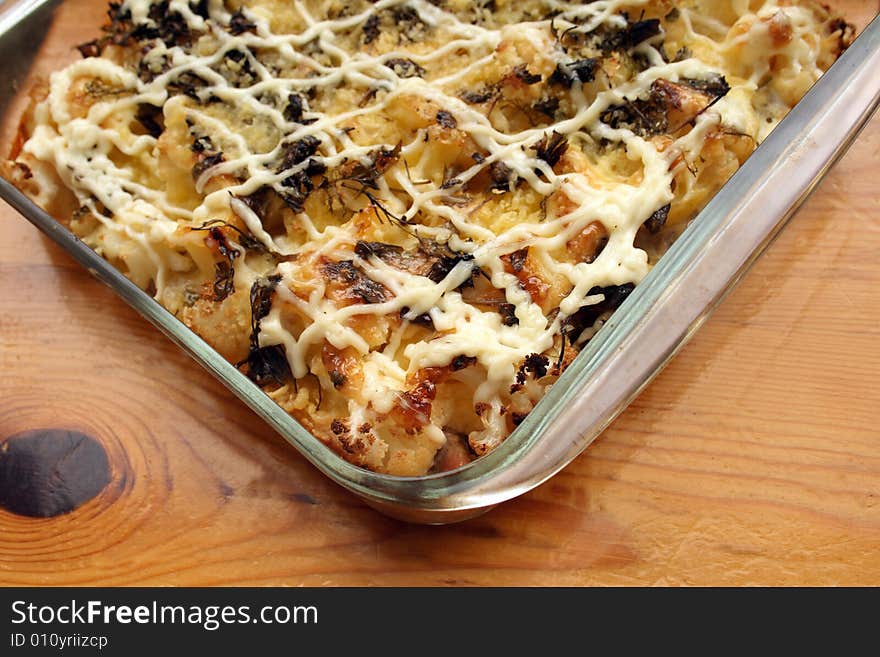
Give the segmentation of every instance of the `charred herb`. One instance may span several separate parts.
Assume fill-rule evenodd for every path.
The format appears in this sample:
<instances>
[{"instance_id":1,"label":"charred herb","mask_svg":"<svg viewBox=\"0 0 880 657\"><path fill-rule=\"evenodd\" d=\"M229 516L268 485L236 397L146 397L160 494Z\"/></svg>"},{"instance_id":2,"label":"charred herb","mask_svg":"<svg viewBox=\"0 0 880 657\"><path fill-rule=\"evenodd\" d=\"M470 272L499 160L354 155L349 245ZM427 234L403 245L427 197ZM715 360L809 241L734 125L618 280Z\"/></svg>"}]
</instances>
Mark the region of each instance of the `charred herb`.
<instances>
[{"instance_id":1,"label":"charred herb","mask_svg":"<svg viewBox=\"0 0 880 657\"><path fill-rule=\"evenodd\" d=\"M206 20L210 18L209 4L209 0L197 0L197 2L190 2L189 6L192 12Z\"/></svg>"},{"instance_id":2,"label":"charred herb","mask_svg":"<svg viewBox=\"0 0 880 657\"><path fill-rule=\"evenodd\" d=\"M330 281L338 284L345 289L346 295L368 304L382 303L389 298L388 290L382 285L371 279L350 260L332 261L325 263L322 267L322 271L325 277Z\"/></svg>"},{"instance_id":3,"label":"charred herb","mask_svg":"<svg viewBox=\"0 0 880 657\"><path fill-rule=\"evenodd\" d=\"M376 40L380 35L380 19L377 14L373 14L368 17L363 26L363 39L365 44L369 44Z\"/></svg>"},{"instance_id":4,"label":"charred herb","mask_svg":"<svg viewBox=\"0 0 880 657\"><path fill-rule=\"evenodd\" d=\"M667 204L653 213L644 224L647 230L652 234L657 234L666 224L671 207L671 205Z\"/></svg>"},{"instance_id":5,"label":"charred herb","mask_svg":"<svg viewBox=\"0 0 880 657\"><path fill-rule=\"evenodd\" d=\"M209 136L199 136L194 141L190 148L194 153L214 152L213 144Z\"/></svg>"},{"instance_id":6,"label":"charred herb","mask_svg":"<svg viewBox=\"0 0 880 657\"><path fill-rule=\"evenodd\" d=\"M257 239L234 225L230 224L223 220L217 219L206 222L199 227L191 229L196 231L205 230L213 230L222 227L233 231L238 234L238 243L247 250L262 251L266 250L265 246ZM247 204L247 199L252 197L235 197Z\"/></svg>"},{"instance_id":7,"label":"charred herb","mask_svg":"<svg viewBox=\"0 0 880 657\"><path fill-rule=\"evenodd\" d=\"M197 290L189 286L187 286L184 291L184 305L187 307L191 307L195 305L201 298L201 293Z\"/></svg>"},{"instance_id":8,"label":"charred herb","mask_svg":"<svg viewBox=\"0 0 880 657\"><path fill-rule=\"evenodd\" d=\"M213 300L218 303L223 301L235 291L234 280L235 271L231 260L226 260L215 263L215 275L213 283Z\"/></svg>"},{"instance_id":9,"label":"charred herb","mask_svg":"<svg viewBox=\"0 0 880 657\"><path fill-rule=\"evenodd\" d=\"M473 256L469 254L457 254L452 256L442 256L432 265L427 277L435 283L439 283L444 280L455 267L461 262L467 262L473 260Z\"/></svg>"},{"instance_id":10,"label":"charred herb","mask_svg":"<svg viewBox=\"0 0 880 657\"><path fill-rule=\"evenodd\" d=\"M522 389L531 374L535 380L542 378L547 375L550 362L548 357L541 354L533 353L526 357L520 366L516 374L515 382L510 389L511 394L512 394Z\"/></svg>"},{"instance_id":11,"label":"charred herb","mask_svg":"<svg viewBox=\"0 0 880 657\"><path fill-rule=\"evenodd\" d=\"M100 56L104 46L103 40L96 39L77 45L76 47L78 51L79 51L83 58L96 57Z\"/></svg>"},{"instance_id":12,"label":"charred herb","mask_svg":"<svg viewBox=\"0 0 880 657\"><path fill-rule=\"evenodd\" d=\"M194 181L198 180L205 172L224 161L224 157L221 151L208 154L206 152L193 167L192 170L192 177Z\"/></svg>"},{"instance_id":13,"label":"charred herb","mask_svg":"<svg viewBox=\"0 0 880 657\"><path fill-rule=\"evenodd\" d=\"M566 320L563 333L570 338L572 344L583 331L595 325L596 321L604 314L616 310L634 290L635 285L630 283L619 286L595 287L588 292L587 296L604 295L604 300L598 304L583 307Z\"/></svg>"},{"instance_id":14,"label":"charred herb","mask_svg":"<svg viewBox=\"0 0 880 657\"><path fill-rule=\"evenodd\" d=\"M375 197L367 193L367 189L378 190L377 179L399 161L402 145L400 143L391 150L381 147L373 151L367 156L367 163L359 162L353 163L347 171L343 173L340 179L343 182L353 182L360 186L359 191L367 196L375 207L390 219L397 219L394 215L387 211Z\"/></svg>"},{"instance_id":15,"label":"charred herb","mask_svg":"<svg viewBox=\"0 0 880 657\"><path fill-rule=\"evenodd\" d=\"M190 71L184 71L178 75L175 79L169 82L168 87L169 91L175 94L182 94L187 96L200 103L203 102L198 92L209 84L206 81L196 74Z\"/></svg>"},{"instance_id":16,"label":"charred herb","mask_svg":"<svg viewBox=\"0 0 880 657\"><path fill-rule=\"evenodd\" d=\"M298 140L285 144L283 148L281 161L277 169L278 173L293 168L303 163L317 152L321 145L322 141L313 135L308 135Z\"/></svg>"},{"instance_id":17,"label":"charred herb","mask_svg":"<svg viewBox=\"0 0 880 657\"><path fill-rule=\"evenodd\" d=\"M528 69L527 64L519 64L513 70L513 75L524 84L529 86L541 82L543 78L540 74L533 74Z\"/></svg>"},{"instance_id":18,"label":"charred herb","mask_svg":"<svg viewBox=\"0 0 880 657\"><path fill-rule=\"evenodd\" d=\"M247 374L252 381L261 386L273 384L282 385L293 378L283 345L278 345L267 347L260 347L259 335L261 331L260 322L271 312L272 300L275 290L282 277L276 274L256 281L252 286L250 291L251 327L250 348L248 357L236 366L241 367L247 364Z\"/></svg>"},{"instance_id":19,"label":"charred herb","mask_svg":"<svg viewBox=\"0 0 880 657\"><path fill-rule=\"evenodd\" d=\"M474 91L462 90L458 95L465 103L477 105L485 103L494 98L498 90L485 88L478 91Z\"/></svg>"},{"instance_id":20,"label":"charred herb","mask_svg":"<svg viewBox=\"0 0 880 657\"><path fill-rule=\"evenodd\" d=\"M140 103L135 114L135 118L151 137L158 138L164 130L164 116L161 108L147 103Z\"/></svg>"},{"instance_id":21,"label":"charred herb","mask_svg":"<svg viewBox=\"0 0 880 657\"><path fill-rule=\"evenodd\" d=\"M322 174L326 171L326 166L320 160L310 159L305 168L292 174L284 179L281 184L284 189L279 191L281 198L290 209L297 213L303 210L305 202L316 187L312 177Z\"/></svg>"},{"instance_id":22,"label":"charred herb","mask_svg":"<svg viewBox=\"0 0 880 657\"><path fill-rule=\"evenodd\" d=\"M549 83L571 88L576 82L585 83L589 83L595 80L595 76L600 64L599 58L587 58L578 60L565 64L559 63L549 79Z\"/></svg>"},{"instance_id":23,"label":"charred herb","mask_svg":"<svg viewBox=\"0 0 880 657\"><path fill-rule=\"evenodd\" d=\"M423 77L427 71L412 60L407 58L393 58L384 62L384 65L395 73L400 78L406 78Z\"/></svg>"},{"instance_id":24,"label":"charred herb","mask_svg":"<svg viewBox=\"0 0 880 657\"><path fill-rule=\"evenodd\" d=\"M138 64L138 76L141 81L146 82L152 82L158 76L168 71L171 67L170 61L166 53L159 56L144 57Z\"/></svg>"},{"instance_id":25,"label":"charred herb","mask_svg":"<svg viewBox=\"0 0 880 657\"><path fill-rule=\"evenodd\" d=\"M259 187L257 191L245 196L236 196L237 199L241 201L262 220L264 220L264 216L267 211L270 195L273 191L269 186Z\"/></svg>"},{"instance_id":26,"label":"charred herb","mask_svg":"<svg viewBox=\"0 0 880 657\"><path fill-rule=\"evenodd\" d=\"M301 212L308 197L315 188L313 177L326 172L326 165L320 160L312 157L318 150L322 142L316 137L309 135L296 141L285 144L280 164L275 170L280 173L297 167L301 168L282 180L281 186L285 189L278 191L285 203L295 212ZM307 166L301 167L305 161Z\"/></svg>"},{"instance_id":27,"label":"charred herb","mask_svg":"<svg viewBox=\"0 0 880 657\"><path fill-rule=\"evenodd\" d=\"M634 99L626 104L611 107L601 115L601 120L614 128L626 127L643 136L661 134L669 130L669 111L680 103L682 88L685 84L706 96L709 101L709 107L729 92L730 87L725 78L719 75L705 80L684 80L679 84L660 79L653 82L647 99ZM682 126L671 126L676 129Z\"/></svg>"},{"instance_id":28,"label":"charred herb","mask_svg":"<svg viewBox=\"0 0 880 657\"><path fill-rule=\"evenodd\" d=\"M505 192L510 191L511 187L515 182L517 177L513 170L506 164L502 162L495 162L491 164L489 173L491 181L490 190L497 192Z\"/></svg>"},{"instance_id":29,"label":"charred herb","mask_svg":"<svg viewBox=\"0 0 880 657\"><path fill-rule=\"evenodd\" d=\"M551 120L555 120L558 111L560 106L560 101L558 98L550 96L542 99L533 104L532 108L536 111L546 116Z\"/></svg>"},{"instance_id":30,"label":"charred herb","mask_svg":"<svg viewBox=\"0 0 880 657\"><path fill-rule=\"evenodd\" d=\"M213 283L213 300L218 303L223 301L235 291L234 280L234 261L241 253L229 244L225 234L218 226L208 228L210 238L217 246L217 250L223 259L215 264L215 275Z\"/></svg>"},{"instance_id":31,"label":"charred herb","mask_svg":"<svg viewBox=\"0 0 880 657\"><path fill-rule=\"evenodd\" d=\"M283 385L294 378L286 355L286 351L284 345L275 345L251 350L245 362L248 366L247 376L259 386L266 386L272 384Z\"/></svg>"},{"instance_id":32,"label":"charred herb","mask_svg":"<svg viewBox=\"0 0 880 657\"><path fill-rule=\"evenodd\" d=\"M516 306L509 303L501 303L498 307L499 314L501 315L503 325L510 327L511 326L515 326L519 324L519 320L516 315Z\"/></svg>"},{"instance_id":33,"label":"charred herb","mask_svg":"<svg viewBox=\"0 0 880 657\"><path fill-rule=\"evenodd\" d=\"M392 11L392 17L393 23L398 27L399 42L417 42L423 39L428 29L427 25L421 18L417 10L411 6L405 5L395 7Z\"/></svg>"},{"instance_id":34,"label":"charred herb","mask_svg":"<svg viewBox=\"0 0 880 657\"><path fill-rule=\"evenodd\" d=\"M450 112L443 110L439 110L436 116L437 123L442 127L448 129L455 129L458 124L456 119Z\"/></svg>"},{"instance_id":35,"label":"charred herb","mask_svg":"<svg viewBox=\"0 0 880 657\"><path fill-rule=\"evenodd\" d=\"M697 79L683 78L681 82L699 91L716 99L722 98L728 94L731 88L725 77L722 75L718 74L706 79Z\"/></svg>"},{"instance_id":36,"label":"charred herb","mask_svg":"<svg viewBox=\"0 0 880 657\"><path fill-rule=\"evenodd\" d=\"M276 274L263 279L257 280L252 286L250 292L251 322L251 347L255 348L259 346L260 322L271 312L272 299L275 290L281 279L280 275Z\"/></svg>"},{"instance_id":37,"label":"charred herb","mask_svg":"<svg viewBox=\"0 0 880 657\"><path fill-rule=\"evenodd\" d=\"M535 379L539 379L546 376L549 364L549 360L546 356L539 354L530 354L525 360L521 368L526 372L533 374Z\"/></svg>"},{"instance_id":38,"label":"charred herb","mask_svg":"<svg viewBox=\"0 0 880 657\"><path fill-rule=\"evenodd\" d=\"M373 166L378 173L380 175L392 167L399 159L402 145L398 144L392 149L380 148L371 155L373 162Z\"/></svg>"},{"instance_id":39,"label":"charred herb","mask_svg":"<svg viewBox=\"0 0 880 657\"><path fill-rule=\"evenodd\" d=\"M453 372L457 372L467 368L477 363L477 358L463 355L455 356L450 364L450 367Z\"/></svg>"},{"instance_id":40,"label":"charred herb","mask_svg":"<svg viewBox=\"0 0 880 657\"><path fill-rule=\"evenodd\" d=\"M418 325L430 330L434 330L435 328L432 319L428 313L424 313L411 319L407 320L406 315L412 310L408 307L404 305L399 314L400 318L409 321L414 324Z\"/></svg>"},{"instance_id":41,"label":"charred herb","mask_svg":"<svg viewBox=\"0 0 880 657\"><path fill-rule=\"evenodd\" d=\"M253 70L250 58L246 52L238 49L229 49L223 56L223 64L219 71L229 83L238 88L246 87L251 85L256 81L257 77Z\"/></svg>"},{"instance_id":42,"label":"charred herb","mask_svg":"<svg viewBox=\"0 0 880 657\"><path fill-rule=\"evenodd\" d=\"M256 29L256 24L249 20L244 14L240 8L230 16L229 29L230 33L236 36Z\"/></svg>"},{"instance_id":43,"label":"charred herb","mask_svg":"<svg viewBox=\"0 0 880 657\"><path fill-rule=\"evenodd\" d=\"M383 260L389 260L394 261L400 258L404 251L403 247L379 242L367 242L359 239L354 249L356 254L363 259L367 259L373 256L375 256Z\"/></svg>"},{"instance_id":44,"label":"charred herb","mask_svg":"<svg viewBox=\"0 0 880 657\"><path fill-rule=\"evenodd\" d=\"M538 158L546 163L551 167L555 166L565 154L568 148L568 144L567 137L554 131L552 133L546 134L537 142L532 146Z\"/></svg>"},{"instance_id":45,"label":"charred herb","mask_svg":"<svg viewBox=\"0 0 880 657\"><path fill-rule=\"evenodd\" d=\"M584 263L591 264L597 260L602 253L606 247L609 241L607 236L602 236L598 241L596 249L594 253L589 253L584 259Z\"/></svg>"},{"instance_id":46,"label":"charred herb","mask_svg":"<svg viewBox=\"0 0 880 657\"><path fill-rule=\"evenodd\" d=\"M623 29L611 32L604 37L600 44L600 48L605 52L618 51L627 51L656 36L660 35L662 31L660 20L656 19L650 19L631 22Z\"/></svg>"},{"instance_id":47,"label":"charred herb","mask_svg":"<svg viewBox=\"0 0 880 657\"><path fill-rule=\"evenodd\" d=\"M665 133L669 126L668 111L660 95L654 92L654 85L652 85L652 93L647 100L637 99L630 101L626 104L613 106L604 111L601 115L600 120L615 129L628 128L642 136L649 136Z\"/></svg>"},{"instance_id":48,"label":"charred herb","mask_svg":"<svg viewBox=\"0 0 880 657\"><path fill-rule=\"evenodd\" d=\"M291 93L288 97L288 101L285 107L283 114L285 120L303 125L308 125L315 122L317 119L304 119L304 113L306 109L306 102L302 95L295 93Z\"/></svg>"},{"instance_id":49,"label":"charred herb","mask_svg":"<svg viewBox=\"0 0 880 657\"><path fill-rule=\"evenodd\" d=\"M395 268L420 276L424 276L437 283L443 280L459 263L473 260L473 255L453 253L448 249L427 241L423 240L418 250L408 251L399 246L376 242L359 241L355 247L355 254L364 259L377 257Z\"/></svg>"},{"instance_id":50,"label":"charred herb","mask_svg":"<svg viewBox=\"0 0 880 657\"><path fill-rule=\"evenodd\" d=\"M529 251L528 247L527 247L507 255L502 256L502 260L508 264L514 273L521 273L525 266L528 257Z\"/></svg>"},{"instance_id":51,"label":"charred herb","mask_svg":"<svg viewBox=\"0 0 880 657\"><path fill-rule=\"evenodd\" d=\"M158 36L168 47L178 46L190 46L192 39L188 23L184 17L177 11L169 11L169 4L168 0L164 0L151 6L148 15L157 26Z\"/></svg>"}]
</instances>

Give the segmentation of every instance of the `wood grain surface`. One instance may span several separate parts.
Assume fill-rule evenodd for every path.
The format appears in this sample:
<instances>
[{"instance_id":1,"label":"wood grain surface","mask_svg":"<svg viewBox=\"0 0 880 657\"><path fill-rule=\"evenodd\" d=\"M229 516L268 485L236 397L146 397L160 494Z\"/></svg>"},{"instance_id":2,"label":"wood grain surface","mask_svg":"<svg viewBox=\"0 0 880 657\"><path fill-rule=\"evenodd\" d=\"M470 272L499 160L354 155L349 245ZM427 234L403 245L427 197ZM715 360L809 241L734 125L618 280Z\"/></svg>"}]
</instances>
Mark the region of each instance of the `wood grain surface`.
<instances>
[{"instance_id":1,"label":"wood grain surface","mask_svg":"<svg viewBox=\"0 0 880 657\"><path fill-rule=\"evenodd\" d=\"M212 378L4 204L0 208L0 439L36 429L61 428L92 436L106 449L110 465L110 485L72 512L46 519L0 511L0 585L677 585L880 585L880 194L880 118L875 118L843 161L691 343L586 453L544 486L477 519L449 527L414 527L383 517L323 477ZM77 0L63 7L46 44L63 43L64 29L95 10L95 1ZM878 1L840 2L851 17L863 25L878 11Z\"/></svg>"}]
</instances>

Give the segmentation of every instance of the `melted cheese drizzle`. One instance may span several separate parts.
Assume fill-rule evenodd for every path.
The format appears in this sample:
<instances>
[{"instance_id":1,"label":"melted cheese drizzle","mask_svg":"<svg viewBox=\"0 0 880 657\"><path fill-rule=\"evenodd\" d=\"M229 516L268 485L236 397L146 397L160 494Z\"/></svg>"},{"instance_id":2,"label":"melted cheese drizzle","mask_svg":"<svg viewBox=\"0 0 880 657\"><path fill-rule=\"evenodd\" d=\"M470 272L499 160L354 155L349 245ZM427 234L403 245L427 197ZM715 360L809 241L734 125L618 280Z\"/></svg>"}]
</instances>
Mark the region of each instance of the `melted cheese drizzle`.
<instances>
[{"instance_id":1,"label":"melted cheese drizzle","mask_svg":"<svg viewBox=\"0 0 880 657\"><path fill-rule=\"evenodd\" d=\"M624 128L613 128L599 119L606 109L647 95L654 80L704 79L729 72L694 57L668 64L651 38L634 49L651 67L588 101L576 83L571 92L575 113L553 125L513 132L492 123L483 111L455 95L463 79L484 67L506 42L528 43L540 57L562 62L551 28L562 30L573 25L626 27L621 8L646 5L648 0L602 0L581 4L548 0L545 7L562 13L553 19L491 29L467 23L424 0L379 0L362 13L331 20L309 15L302 2L293 2L307 27L299 34L274 34L260 7L246 11L256 29L234 36L222 27L231 17L216 0L211 5L212 22L194 14L187 1L171 0L169 9L182 15L193 33L209 35L213 45L202 55L197 42L190 51L158 44L146 58L166 57L172 66L149 82L105 58L88 58L52 75L49 99L37 109L36 128L23 150L49 163L109 233L117 235L133 277L154 282L157 299L162 300L168 276L189 267L180 225L197 227L231 210L263 246L281 256L297 256L278 266L277 298L295 307L311 322L297 336L287 329L278 302L261 324L260 345L283 345L295 378L310 374L309 351L326 340L338 349L353 348L363 359L363 398L379 412L388 412L394 393L406 389L406 378L422 368L447 365L457 356L475 357L485 369L486 379L476 387L474 402L487 404L486 432L504 433L500 401L526 356L551 350L565 319L584 307L602 302L603 295L589 294L592 289L640 282L650 269L647 253L634 246L635 235L648 216L673 200L672 185L683 153L698 153L712 130L724 126L761 139L770 128L756 118L749 98L768 72L758 51L749 78L738 79L729 95L698 116L691 132L660 151L655 143ZM414 96L430 100L453 116L458 126L488 155L455 177L464 185L497 162L505 164L527 185L544 197L561 191L574 209L560 216L535 217L497 233L468 219L470 209L448 202L449 190L412 182L429 179L431 162L420 156L425 130L400 148L409 170L395 167L378 179L377 197L417 236L434 240L473 258L459 262L440 283L394 268L377 257L362 259L351 252L357 238L349 227L318 228L305 212L297 216L310 241L303 248L268 232L247 204L239 200L267 185L283 191L282 181L307 167L307 161L281 172L274 170L287 144L311 135L322 143L315 157L331 169L348 161L370 162L368 155L377 148L393 149L396 144L357 145L343 130L351 119L384 111L394 100ZM209 83L197 92L245 109L276 127L282 138L273 149L260 153L242 136L191 103L185 109L223 150L225 160L201 173L195 187L203 193L211 179L226 173L238 182L207 194L197 208L178 207L164 193L135 181L128 170L109 156L115 151L134 156L156 149L156 138L122 133L113 122L113 114L148 102L171 113L185 96L169 97L168 85L187 70ZM643 171L640 183L597 184L583 173L557 174L530 149L539 139L554 132L576 140L608 140ZM402 50L377 56L344 50L337 42L378 11L407 3L423 22L444 34L445 43L431 52ZM326 288L318 281L307 300L289 291L300 270L319 267L320 258L352 260L369 277L392 292L388 301L339 307L325 297ZM330 91L341 83L378 91L369 103L332 116L305 108L306 126L286 120L282 112L259 101L264 94L286 95L313 86ZM555 312L545 314L504 265L501 257L527 247L553 276L563 277L572 287ZM410 320L427 313L440 337L403 344L399 330L383 349L375 350L346 322L357 315L400 315ZM728 38L728 28L682 8L688 40L711 50L720 59L742 42L767 41L768 21L755 20L735 38ZM471 277L478 266L514 307L518 325L506 326L497 312L484 312L463 300L457 289ZM598 220L606 228L609 243L592 263L559 263L549 256ZM92 105L85 116L72 116L66 100L73 80L83 77L99 78L127 92ZM401 77L385 64L395 58L407 58L424 68L464 51L461 68L437 77ZM246 53L256 81L250 86L237 89L215 70L233 48ZM794 67L818 78L817 53L804 38L793 38L787 56ZM279 77L250 53L271 52L287 68L310 72L301 78ZM806 9L785 6L784 11L797 33L815 25ZM149 23L149 0L124 0L134 22ZM776 2L766 2L756 16L767 19L782 10ZM252 282L259 275L244 268L235 286ZM419 216L442 217L442 227L422 225ZM427 434L440 445L444 435L434 426ZM361 404L350 405L353 420L364 415Z\"/></svg>"}]
</instances>

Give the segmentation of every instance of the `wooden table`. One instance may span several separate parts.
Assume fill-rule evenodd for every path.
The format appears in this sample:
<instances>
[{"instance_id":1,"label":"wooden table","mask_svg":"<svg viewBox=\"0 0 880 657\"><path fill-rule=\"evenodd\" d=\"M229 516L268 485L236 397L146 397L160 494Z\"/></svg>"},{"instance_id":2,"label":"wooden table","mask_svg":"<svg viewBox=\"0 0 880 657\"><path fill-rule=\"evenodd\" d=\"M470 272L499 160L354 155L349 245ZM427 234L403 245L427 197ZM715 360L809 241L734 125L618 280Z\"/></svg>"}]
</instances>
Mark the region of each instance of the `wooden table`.
<instances>
[{"instance_id":1,"label":"wooden table","mask_svg":"<svg viewBox=\"0 0 880 657\"><path fill-rule=\"evenodd\" d=\"M796 585L880 585L880 202L876 177L880 172L880 121L878 117L798 216L682 353L584 455L544 486L473 521L442 528L410 526L381 516L321 476L235 398L4 204L0 216L0 440L24 430L55 427L78 430L97 438L109 454L111 482L102 492L70 513L39 520L0 510L0 584L218 585L223 584L388 585ZM878 2L843 2L862 24L877 12Z\"/></svg>"}]
</instances>

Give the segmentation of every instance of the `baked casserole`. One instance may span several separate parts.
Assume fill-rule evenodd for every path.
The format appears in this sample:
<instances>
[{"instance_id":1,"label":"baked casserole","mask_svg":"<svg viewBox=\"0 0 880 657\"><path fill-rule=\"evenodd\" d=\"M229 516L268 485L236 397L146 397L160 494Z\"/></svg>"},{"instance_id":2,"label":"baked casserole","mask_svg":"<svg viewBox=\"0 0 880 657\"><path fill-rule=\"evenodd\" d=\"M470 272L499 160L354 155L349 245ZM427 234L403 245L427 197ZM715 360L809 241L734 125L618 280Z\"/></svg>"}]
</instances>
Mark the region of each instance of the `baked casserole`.
<instances>
[{"instance_id":1,"label":"baked casserole","mask_svg":"<svg viewBox=\"0 0 880 657\"><path fill-rule=\"evenodd\" d=\"M808 0L599 0L585 3L556 1L364 0L128 0L110 5L104 34L78 47L83 57L37 87L4 173L27 194L238 367L314 435L351 462L378 472L409 476L454 469L500 445L703 207L849 44L854 30L831 10Z\"/></svg>"}]
</instances>

